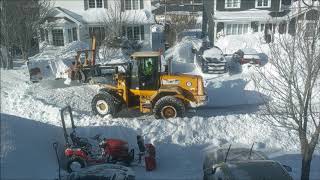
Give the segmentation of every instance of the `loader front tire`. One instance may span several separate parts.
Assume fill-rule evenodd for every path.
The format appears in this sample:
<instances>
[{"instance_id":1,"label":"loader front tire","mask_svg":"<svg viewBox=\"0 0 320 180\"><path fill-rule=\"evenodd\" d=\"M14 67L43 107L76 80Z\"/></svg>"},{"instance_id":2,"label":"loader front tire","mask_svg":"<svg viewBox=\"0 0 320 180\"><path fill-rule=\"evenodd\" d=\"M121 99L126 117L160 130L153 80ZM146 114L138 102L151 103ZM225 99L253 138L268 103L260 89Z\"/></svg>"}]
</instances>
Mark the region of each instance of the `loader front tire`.
<instances>
[{"instance_id":1,"label":"loader front tire","mask_svg":"<svg viewBox=\"0 0 320 180\"><path fill-rule=\"evenodd\" d=\"M155 118L160 119L160 118L165 119L180 117L184 117L185 113L185 107L182 101L175 97L171 96L166 96L159 99L154 106L154 114Z\"/></svg>"},{"instance_id":2,"label":"loader front tire","mask_svg":"<svg viewBox=\"0 0 320 180\"><path fill-rule=\"evenodd\" d=\"M116 102L114 97L108 93L100 93L96 95L95 95L92 101L91 105L93 113L102 117L103 117L109 114L113 116L115 116L118 111L119 107L118 108L119 104Z\"/></svg>"}]
</instances>

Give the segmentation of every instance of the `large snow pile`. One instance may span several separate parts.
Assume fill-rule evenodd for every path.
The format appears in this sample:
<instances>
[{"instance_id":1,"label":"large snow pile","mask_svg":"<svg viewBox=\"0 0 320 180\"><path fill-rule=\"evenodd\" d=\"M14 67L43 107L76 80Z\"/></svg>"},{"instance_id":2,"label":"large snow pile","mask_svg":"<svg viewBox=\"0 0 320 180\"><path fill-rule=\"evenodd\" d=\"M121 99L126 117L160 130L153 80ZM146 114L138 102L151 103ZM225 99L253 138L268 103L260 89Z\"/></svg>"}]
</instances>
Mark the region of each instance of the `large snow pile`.
<instances>
[{"instance_id":1,"label":"large snow pile","mask_svg":"<svg viewBox=\"0 0 320 180\"><path fill-rule=\"evenodd\" d=\"M172 69L173 73L178 73L197 74L201 74L201 73L195 62L195 54L192 53L192 48L200 49L203 40L192 37L184 37L182 40L172 47L165 52L165 58L163 63L167 63L169 59L172 59Z\"/></svg>"},{"instance_id":2,"label":"large snow pile","mask_svg":"<svg viewBox=\"0 0 320 180\"><path fill-rule=\"evenodd\" d=\"M109 64L124 63L130 61L130 57L125 53L123 49L119 48L112 48L104 46L102 46L99 48L99 52L96 61L96 63L101 64Z\"/></svg>"},{"instance_id":3,"label":"large snow pile","mask_svg":"<svg viewBox=\"0 0 320 180\"><path fill-rule=\"evenodd\" d=\"M39 53L34 56L30 57L29 56L29 61L28 63L29 69L36 68L36 67L40 68L43 79L45 79L66 78L67 76L66 71L73 61L75 61L75 57L77 54L77 50L82 50L89 49L89 45L85 43L80 41L75 41L60 47L48 45L42 48L42 52Z\"/></svg>"},{"instance_id":4,"label":"large snow pile","mask_svg":"<svg viewBox=\"0 0 320 180\"><path fill-rule=\"evenodd\" d=\"M165 52L165 59L173 58L173 61L187 63L193 63L194 58L194 54L192 52L192 48L200 49L202 42L202 40L200 39L195 38L191 37L184 37L182 40L172 47Z\"/></svg>"},{"instance_id":5,"label":"large snow pile","mask_svg":"<svg viewBox=\"0 0 320 180\"><path fill-rule=\"evenodd\" d=\"M224 55L223 54L221 50L217 48L213 47L214 48L211 48L207 50L206 49L203 53L203 57L206 58L218 58L216 59L222 58L220 57Z\"/></svg>"},{"instance_id":6,"label":"large snow pile","mask_svg":"<svg viewBox=\"0 0 320 180\"><path fill-rule=\"evenodd\" d=\"M226 54L231 54L235 52L240 49L250 48L254 48L256 51L261 52L268 54L269 50L268 46L269 45L264 42L263 35L262 33L247 33L249 34L239 35L230 35L223 37L219 38L215 44L217 46Z\"/></svg>"}]
</instances>

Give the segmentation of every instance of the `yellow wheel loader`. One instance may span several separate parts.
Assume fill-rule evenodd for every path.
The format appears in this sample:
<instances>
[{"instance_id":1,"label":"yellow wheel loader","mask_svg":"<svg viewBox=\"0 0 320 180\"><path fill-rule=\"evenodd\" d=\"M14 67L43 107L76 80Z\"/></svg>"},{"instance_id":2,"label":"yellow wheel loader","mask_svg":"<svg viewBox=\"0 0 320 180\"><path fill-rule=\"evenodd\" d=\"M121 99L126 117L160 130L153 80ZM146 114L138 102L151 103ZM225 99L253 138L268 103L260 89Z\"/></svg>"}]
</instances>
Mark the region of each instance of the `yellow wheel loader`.
<instances>
[{"instance_id":1,"label":"yellow wheel loader","mask_svg":"<svg viewBox=\"0 0 320 180\"><path fill-rule=\"evenodd\" d=\"M202 76L181 74L172 74L169 72L161 72L161 56L160 52L135 52L131 57L131 62L127 64L127 67L125 73L120 73L116 70L114 77L115 85L107 84L100 84L101 88L98 94L93 97L92 104L92 111L96 114L103 116L110 114L114 116L124 107L138 109L143 113L153 113L156 118L161 118L165 119L179 117L183 117L187 107L196 107L204 104L207 98L204 88Z\"/></svg>"}]
</instances>

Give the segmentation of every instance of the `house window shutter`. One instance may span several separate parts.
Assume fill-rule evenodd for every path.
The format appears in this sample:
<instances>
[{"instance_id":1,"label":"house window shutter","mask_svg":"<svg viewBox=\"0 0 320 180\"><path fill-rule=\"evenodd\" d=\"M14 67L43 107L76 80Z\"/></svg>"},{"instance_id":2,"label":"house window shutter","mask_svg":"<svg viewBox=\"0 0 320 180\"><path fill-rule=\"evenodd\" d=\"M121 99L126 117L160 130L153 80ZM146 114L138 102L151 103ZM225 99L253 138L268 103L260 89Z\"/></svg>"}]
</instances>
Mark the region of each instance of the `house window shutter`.
<instances>
[{"instance_id":1,"label":"house window shutter","mask_svg":"<svg viewBox=\"0 0 320 180\"><path fill-rule=\"evenodd\" d=\"M121 0L121 11L124 12L124 7L125 3L124 0Z\"/></svg>"},{"instance_id":2,"label":"house window shutter","mask_svg":"<svg viewBox=\"0 0 320 180\"><path fill-rule=\"evenodd\" d=\"M107 9L108 7L108 0L104 0L104 8Z\"/></svg>"},{"instance_id":3,"label":"house window shutter","mask_svg":"<svg viewBox=\"0 0 320 180\"><path fill-rule=\"evenodd\" d=\"M141 25L140 28L141 40L145 40L144 37L144 25Z\"/></svg>"},{"instance_id":4,"label":"house window shutter","mask_svg":"<svg viewBox=\"0 0 320 180\"><path fill-rule=\"evenodd\" d=\"M88 8L88 0L84 0L84 9L87 10Z\"/></svg>"},{"instance_id":5,"label":"house window shutter","mask_svg":"<svg viewBox=\"0 0 320 180\"><path fill-rule=\"evenodd\" d=\"M140 9L144 9L144 1L142 0L140 0Z\"/></svg>"}]
</instances>

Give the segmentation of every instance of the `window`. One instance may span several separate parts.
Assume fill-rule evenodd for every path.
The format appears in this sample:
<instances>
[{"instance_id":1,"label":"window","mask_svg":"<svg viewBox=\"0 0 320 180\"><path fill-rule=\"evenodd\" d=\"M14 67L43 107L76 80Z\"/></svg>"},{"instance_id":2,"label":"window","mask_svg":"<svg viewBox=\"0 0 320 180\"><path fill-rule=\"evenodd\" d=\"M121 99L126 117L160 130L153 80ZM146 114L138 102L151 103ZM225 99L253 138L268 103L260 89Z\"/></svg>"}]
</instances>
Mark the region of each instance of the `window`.
<instances>
[{"instance_id":1,"label":"window","mask_svg":"<svg viewBox=\"0 0 320 180\"><path fill-rule=\"evenodd\" d=\"M103 1L103 0L89 0L89 8L103 8L103 4L104 6Z\"/></svg>"},{"instance_id":2,"label":"window","mask_svg":"<svg viewBox=\"0 0 320 180\"><path fill-rule=\"evenodd\" d=\"M227 24L226 26L225 33L226 31L226 35L231 35L244 34L248 33L249 25L247 24Z\"/></svg>"},{"instance_id":3,"label":"window","mask_svg":"<svg viewBox=\"0 0 320 180\"><path fill-rule=\"evenodd\" d=\"M89 8L95 8L95 0L89 0Z\"/></svg>"},{"instance_id":4,"label":"window","mask_svg":"<svg viewBox=\"0 0 320 180\"><path fill-rule=\"evenodd\" d=\"M72 30L70 29L68 29L68 39L70 44L73 40L72 34Z\"/></svg>"},{"instance_id":5,"label":"window","mask_svg":"<svg viewBox=\"0 0 320 180\"><path fill-rule=\"evenodd\" d=\"M125 0L125 9L128 10L135 10L143 8L139 6L141 5L139 4L143 3L143 2L144 1L142 0ZM142 2L140 2L141 1L142 1Z\"/></svg>"},{"instance_id":6,"label":"window","mask_svg":"<svg viewBox=\"0 0 320 180\"><path fill-rule=\"evenodd\" d=\"M140 29L137 25L135 28L134 26L133 39L136 40L140 40Z\"/></svg>"},{"instance_id":7,"label":"window","mask_svg":"<svg viewBox=\"0 0 320 180\"><path fill-rule=\"evenodd\" d=\"M49 33L47 29L45 31L45 39L48 43L49 39Z\"/></svg>"},{"instance_id":8,"label":"window","mask_svg":"<svg viewBox=\"0 0 320 180\"><path fill-rule=\"evenodd\" d=\"M265 24L260 24L260 31L263 32L264 32Z\"/></svg>"},{"instance_id":9,"label":"window","mask_svg":"<svg viewBox=\"0 0 320 180\"><path fill-rule=\"evenodd\" d=\"M54 29L53 31L52 29L53 44L55 46L64 46L64 41L63 30L61 29Z\"/></svg>"},{"instance_id":10,"label":"window","mask_svg":"<svg viewBox=\"0 0 320 180\"><path fill-rule=\"evenodd\" d=\"M45 37L45 30L41 28L40 31L40 39L41 41L45 41L46 40Z\"/></svg>"},{"instance_id":11,"label":"window","mask_svg":"<svg viewBox=\"0 0 320 180\"><path fill-rule=\"evenodd\" d=\"M307 21L305 28L306 28L305 35L307 37L314 37L316 34L316 27L317 27L315 22L309 21L308 23Z\"/></svg>"},{"instance_id":12,"label":"window","mask_svg":"<svg viewBox=\"0 0 320 180\"><path fill-rule=\"evenodd\" d=\"M238 27L238 34L241 34L243 31L243 24L239 24Z\"/></svg>"},{"instance_id":13,"label":"window","mask_svg":"<svg viewBox=\"0 0 320 180\"><path fill-rule=\"evenodd\" d=\"M97 44L97 46L100 46L105 38L105 31L104 27L89 27L89 30L90 38L94 37L92 36L95 35Z\"/></svg>"},{"instance_id":14,"label":"window","mask_svg":"<svg viewBox=\"0 0 320 180\"><path fill-rule=\"evenodd\" d=\"M225 8L240 8L241 0L225 0Z\"/></svg>"},{"instance_id":15,"label":"window","mask_svg":"<svg viewBox=\"0 0 320 180\"><path fill-rule=\"evenodd\" d=\"M73 41L77 41L78 40L77 35L77 28L72 28L73 40Z\"/></svg>"},{"instance_id":16,"label":"window","mask_svg":"<svg viewBox=\"0 0 320 180\"><path fill-rule=\"evenodd\" d=\"M132 27L127 27L127 38L130 40L134 39L133 38L133 32Z\"/></svg>"},{"instance_id":17,"label":"window","mask_svg":"<svg viewBox=\"0 0 320 180\"><path fill-rule=\"evenodd\" d=\"M103 7L102 0L96 0L96 4L97 8L102 8Z\"/></svg>"},{"instance_id":18,"label":"window","mask_svg":"<svg viewBox=\"0 0 320 180\"><path fill-rule=\"evenodd\" d=\"M270 8L271 6L271 0L256 0L256 8Z\"/></svg>"},{"instance_id":19,"label":"window","mask_svg":"<svg viewBox=\"0 0 320 180\"><path fill-rule=\"evenodd\" d=\"M130 27L124 28L124 30L123 35L127 37L130 40L144 40L144 26L132 26L134 27Z\"/></svg>"}]
</instances>

